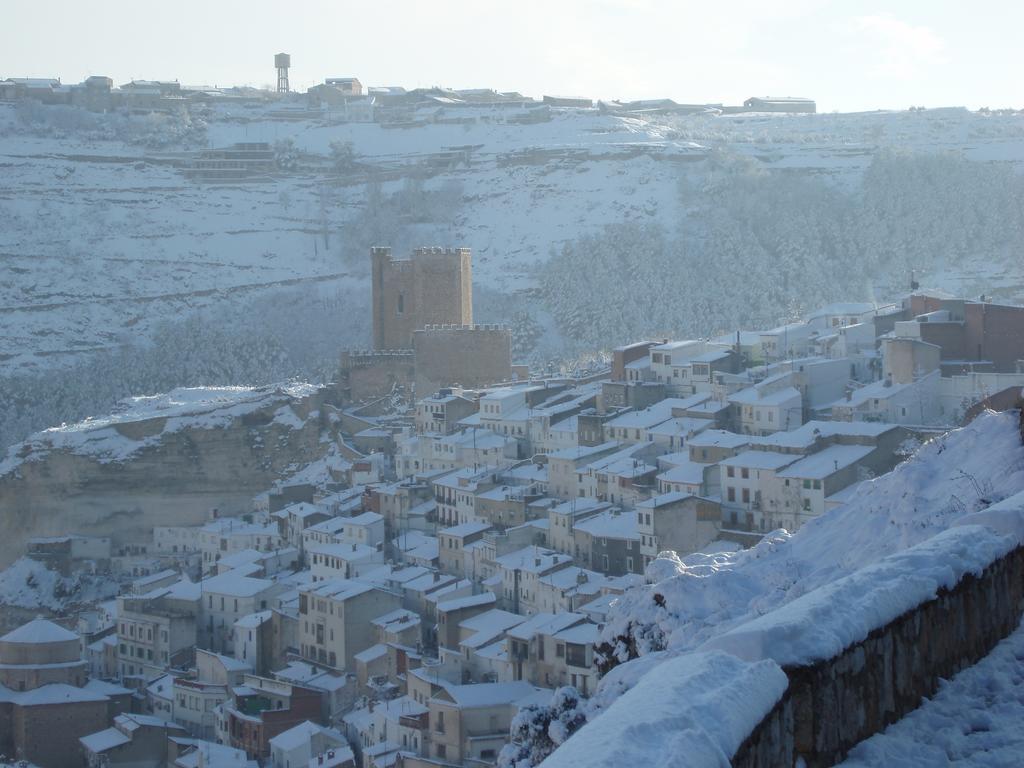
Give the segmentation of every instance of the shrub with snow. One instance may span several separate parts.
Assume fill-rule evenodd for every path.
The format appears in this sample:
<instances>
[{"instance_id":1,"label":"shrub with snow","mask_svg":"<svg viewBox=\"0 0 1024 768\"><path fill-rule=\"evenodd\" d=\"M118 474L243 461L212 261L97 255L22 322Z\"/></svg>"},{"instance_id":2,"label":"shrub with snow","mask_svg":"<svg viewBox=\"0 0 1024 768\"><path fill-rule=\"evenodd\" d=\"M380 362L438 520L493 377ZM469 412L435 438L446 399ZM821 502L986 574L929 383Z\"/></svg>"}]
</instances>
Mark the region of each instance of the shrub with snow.
<instances>
[{"instance_id":1,"label":"shrub with snow","mask_svg":"<svg viewBox=\"0 0 1024 768\"><path fill-rule=\"evenodd\" d=\"M511 742L502 749L498 759L498 768L531 768L538 765L560 745L586 723L585 702L574 687L567 686L556 689L549 705L529 705L522 708L512 720L510 731Z\"/></svg>"}]
</instances>

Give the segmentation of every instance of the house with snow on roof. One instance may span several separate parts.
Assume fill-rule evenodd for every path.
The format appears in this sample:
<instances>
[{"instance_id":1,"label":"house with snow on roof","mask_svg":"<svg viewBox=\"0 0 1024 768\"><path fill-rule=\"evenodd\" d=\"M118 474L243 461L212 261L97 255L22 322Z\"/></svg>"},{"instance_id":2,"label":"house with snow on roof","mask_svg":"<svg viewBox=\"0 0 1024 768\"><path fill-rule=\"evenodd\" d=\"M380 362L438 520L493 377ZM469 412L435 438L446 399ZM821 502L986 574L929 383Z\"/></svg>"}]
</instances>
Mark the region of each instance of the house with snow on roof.
<instances>
[{"instance_id":1,"label":"house with snow on roof","mask_svg":"<svg viewBox=\"0 0 1024 768\"><path fill-rule=\"evenodd\" d=\"M445 686L427 701L431 734L430 757L448 764L460 765L472 762L493 763L502 747L507 743L510 725L521 704L537 700L539 690L525 681Z\"/></svg>"},{"instance_id":2,"label":"house with snow on roof","mask_svg":"<svg viewBox=\"0 0 1024 768\"><path fill-rule=\"evenodd\" d=\"M640 534L638 528L638 513L634 510L623 510L613 507L577 523L574 527L574 559L581 564L608 576L619 576L632 573L639 574L643 572L643 563L640 551Z\"/></svg>"},{"instance_id":3,"label":"house with snow on roof","mask_svg":"<svg viewBox=\"0 0 1024 768\"><path fill-rule=\"evenodd\" d=\"M833 445L798 460L777 473L775 482L768 486L762 496L763 515L767 518L768 529L785 528L791 532L797 530L806 522L824 513L827 509L826 498L870 476L866 463L873 451L872 446L858 445Z\"/></svg>"},{"instance_id":4,"label":"house with snow on roof","mask_svg":"<svg viewBox=\"0 0 1024 768\"><path fill-rule=\"evenodd\" d=\"M711 464L692 461L689 451L659 455L657 462L660 472L656 477L658 494L677 492L706 496L717 494L719 490L719 473Z\"/></svg>"},{"instance_id":5,"label":"house with snow on roof","mask_svg":"<svg viewBox=\"0 0 1024 768\"><path fill-rule=\"evenodd\" d=\"M384 564L384 555L382 547L361 544L346 539L330 544L312 544L306 554L314 582L336 579L351 579L359 577Z\"/></svg>"},{"instance_id":6,"label":"house with snow on roof","mask_svg":"<svg viewBox=\"0 0 1024 768\"><path fill-rule=\"evenodd\" d=\"M537 585L537 602L539 610L554 613L575 611L576 607L590 601L600 594L605 587L611 584L612 580L600 573L576 566L571 566L556 571L540 578Z\"/></svg>"},{"instance_id":7,"label":"house with snow on roof","mask_svg":"<svg viewBox=\"0 0 1024 768\"><path fill-rule=\"evenodd\" d=\"M456 430L459 421L477 412L480 403L473 397L467 397L465 391L459 388L444 388L417 401L415 408L415 425L417 434L436 434L443 435L450 434Z\"/></svg>"},{"instance_id":8,"label":"house with snow on roof","mask_svg":"<svg viewBox=\"0 0 1024 768\"><path fill-rule=\"evenodd\" d=\"M202 569L204 574L215 572L216 562L223 557L244 550L270 551L282 548L285 539L275 521L269 524L247 522L239 518L219 518L198 528L197 543L202 556Z\"/></svg>"},{"instance_id":9,"label":"house with snow on roof","mask_svg":"<svg viewBox=\"0 0 1024 768\"><path fill-rule=\"evenodd\" d=\"M722 494L721 500L723 527L752 531L769 531L767 517L764 510L764 498L772 487L778 473L798 459L796 455L757 450L747 450L719 463Z\"/></svg>"},{"instance_id":10,"label":"house with snow on roof","mask_svg":"<svg viewBox=\"0 0 1024 768\"><path fill-rule=\"evenodd\" d=\"M336 579L324 582L319 582L299 590L299 639L301 655L305 660L339 670L354 670L354 655L377 643L377 631L371 621L401 607L401 598L397 593L356 581Z\"/></svg>"},{"instance_id":11,"label":"house with snow on roof","mask_svg":"<svg viewBox=\"0 0 1024 768\"><path fill-rule=\"evenodd\" d=\"M307 720L316 721L321 720L323 704L321 691L294 683L253 675L246 675L241 686L237 686L232 689L233 698L222 704L218 736L222 742L243 750L251 757L264 760L270 757L270 742L274 737Z\"/></svg>"},{"instance_id":12,"label":"house with snow on roof","mask_svg":"<svg viewBox=\"0 0 1024 768\"><path fill-rule=\"evenodd\" d=\"M844 398L831 403L831 418L838 421L873 421L907 425L926 425L940 423L946 415L942 413L940 390L942 382L940 371L935 370L918 379L902 383L895 382L889 377L847 392Z\"/></svg>"},{"instance_id":13,"label":"house with snow on roof","mask_svg":"<svg viewBox=\"0 0 1024 768\"><path fill-rule=\"evenodd\" d=\"M186 730L179 725L153 716L127 713L116 716L110 728L92 733L79 739L87 765L122 766L130 767L150 764L154 755L166 754L168 737L184 735Z\"/></svg>"},{"instance_id":14,"label":"house with snow on roof","mask_svg":"<svg viewBox=\"0 0 1024 768\"><path fill-rule=\"evenodd\" d=\"M270 739L270 760L269 765L273 768L306 768L311 765L325 765L355 767L354 755L342 733L307 720L284 731ZM324 757L323 761L318 761L318 757Z\"/></svg>"},{"instance_id":15,"label":"house with snow on roof","mask_svg":"<svg viewBox=\"0 0 1024 768\"><path fill-rule=\"evenodd\" d=\"M555 613L541 612L508 631L506 643L514 679L527 681L535 685L551 688L568 685L592 692L597 682L596 671L582 666L593 657L593 646L599 638L598 627L590 622L583 614L565 612ZM572 639L573 651L571 660L567 658L566 638ZM559 637L564 631L580 627L587 627L574 634Z\"/></svg>"},{"instance_id":16,"label":"house with snow on roof","mask_svg":"<svg viewBox=\"0 0 1024 768\"><path fill-rule=\"evenodd\" d=\"M169 667L182 665L189 661L199 638L205 635L201 599L203 587L184 578L170 586L162 587L141 595L124 595L117 598L117 663L121 680L136 676L150 681Z\"/></svg>"},{"instance_id":17,"label":"house with snow on roof","mask_svg":"<svg viewBox=\"0 0 1024 768\"><path fill-rule=\"evenodd\" d=\"M674 551L681 556L701 550L715 540L721 527L721 506L719 500L706 498L688 492L672 491L654 497L639 504L636 509L642 561L642 572L659 553L666 550Z\"/></svg>"},{"instance_id":18,"label":"house with snow on roof","mask_svg":"<svg viewBox=\"0 0 1024 768\"><path fill-rule=\"evenodd\" d=\"M632 446L598 460L577 470L577 493L579 497L606 501L626 507L632 507L641 500L649 497L656 485L657 466L650 463L643 457L658 450L651 450L650 443L637 446Z\"/></svg>"},{"instance_id":19,"label":"house with snow on roof","mask_svg":"<svg viewBox=\"0 0 1024 768\"><path fill-rule=\"evenodd\" d=\"M811 345L812 334L814 330L810 324L803 322L793 322L760 333L760 343L766 361L771 362L806 355Z\"/></svg>"},{"instance_id":20,"label":"house with snow on roof","mask_svg":"<svg viewBox=\"0 0 1024 768\"><path fill-rule=\"evenodd\" d=\"M470 544L483 538L485 532L492 528L491 523L475 521L462 523L438 531L439 551L439 564L441 571L450 574L460 577L466 577L464 549Z\"/></svg>"},{"instance_id":21,"label":"house with snow on roof","mask_svg":"<svg viewBox=\"0 0 1024 768\"><path fill-rule=\"evenodd\" d=\"M579 445L554 451L547 454L548 481L548 494L556 498L566 500L577 497L577 469L618 451L622 447L617 441L599 442L592 446Z\"/></svg>"},{"instance_id":22,"label":"house with snow on roof","mask_svg":"<svg viewBox=\"0 0 1024 768\"><path fill-rule=\"evenodd\" d=\"M219 652L232 651L234 646L233 633L236 622L244 616L275 607L275 598L286 590L286 586L272 580L242 575L233 570L223 574L204 579L200 584L201 594L201 616L200 633L203 647Z\"/></svg>"},{"instance_id":23,"label":"house with snow on roof","mask_svg":"<svg viewBox=\"0 0 1024 768\"><path fill-rule=\"evenodd\" d=\"M494 585L500 606L513 612L528 615L537 612L539 579L563 568L571 566L573 560L570 556L553 550L532 546L498 557L496 561L500 582Z\"/></svg>"},{"instance_id":24,"label":"house with snow on roof","mask_svg":"<svg viewBox=\"0 0 1024 768\"><path fill-rule=\"evenodd\" d=\"M738 432L751 435L763 435L782 430L790 430L803 424L803 399L799 389L791 383L791 374L780 373L750 387L735 392L728 396L729 403L733 406L735 414L734 421Z\"/></svg>"},{"instance_id":25,"label":"house with snow on roof","mask_svg":"<svg viewBox=\"0 0 1024 768\"><path fill-rule=\"evenodd\" d=\"M547 546L557 551L570 555L574 554L576 547L574 532L575 526L580 522L611 508L611 503L588 497L577 497L548 508L548 518Z\"/></svg>"},{"instance_id":26,"label":"house with snow on roof","mask_svg":"<svg viewBox=\"0 0 1024 768\"><path fill-rule=\"evenodd\" d=\"M291 546L296 547L303 551L304 543L303 534L304 530L329 518L331 514L321 506L306 502L300 502L286 506L270 516L277 521L280 536Z\"/></svg>"}]
</instances>

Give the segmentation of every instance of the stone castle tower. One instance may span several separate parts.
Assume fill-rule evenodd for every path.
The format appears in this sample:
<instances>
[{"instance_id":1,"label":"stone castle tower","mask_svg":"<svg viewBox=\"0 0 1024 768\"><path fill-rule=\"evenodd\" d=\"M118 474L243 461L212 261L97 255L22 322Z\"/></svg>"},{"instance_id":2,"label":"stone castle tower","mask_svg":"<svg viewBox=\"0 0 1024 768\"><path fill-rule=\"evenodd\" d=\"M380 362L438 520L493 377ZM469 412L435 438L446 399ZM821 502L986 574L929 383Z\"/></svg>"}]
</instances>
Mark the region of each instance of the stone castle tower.
<instances>
[{"instance_id":1,"label":"stone castle tower","mask_svg":"<svg viewBox=\"0 0 1024 768\"><path fill-rule=\"evenodd\" d=\"M413 349L413 333L429 325L472 325L472 292L471 251L467 248L417 248L408 259L392 259L391 248L375 247L371 249L372 275L373 335L375 349Z\"/></svg>"}]
</instances>

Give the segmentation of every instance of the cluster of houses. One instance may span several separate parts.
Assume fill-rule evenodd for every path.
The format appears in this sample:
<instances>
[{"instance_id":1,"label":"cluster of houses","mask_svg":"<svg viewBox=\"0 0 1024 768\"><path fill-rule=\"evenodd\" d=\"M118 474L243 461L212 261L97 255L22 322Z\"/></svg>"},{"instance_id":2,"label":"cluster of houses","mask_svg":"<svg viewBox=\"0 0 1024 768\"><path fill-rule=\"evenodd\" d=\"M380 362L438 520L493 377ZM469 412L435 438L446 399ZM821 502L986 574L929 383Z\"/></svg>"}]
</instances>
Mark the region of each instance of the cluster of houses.
<instances>
[{"instance_id":1,"label":"cluster of houses","mask_svg":"<svg viewBox=\"0 0 1024 768\"><path fill-rule=\"evenodd\" d=\"M520 708L550 701L553 690L566 684L589 696L598 684L594 658L609 611L661 552L725 551L750 546L774 528L793 530L849 500L858 485L892 468L912 442L955 424L981 406L1013 406L1024 385L1024 308L917 293L896 305L837 304L779 328L712 339L639 342L614 349L611 369L585 378L526 380L471 390L454 385L423 396L404 414L378 400L350 405L342 415L343 444L325 458L255 498L251 508L229 517L214 511L204 526L158 526L150 543L130 553L112 552L110 540L73 536L33 541L30 555L58 572L134 564L133 577L118 596L57 624L38 618L0 638L0 724L0 752L45 765L166 766L414 766L494 764Z\"/></svg>"},{"instance_id":2,"label":"cluster of houses","mask_svg":"<svg viewBox=\"0 0 1024 768\"><path fill-rule=\"evenodd\" d=\"M76 105L97 113L120 108L138 111L168 111L198 104L250 104L271 103L275 108L270 117L297 119L328 116L332 121L406 124L419 108L485 107L515 112L513 121L528 122L547 119L546 112L552 108L598 110L603 113L639 116L655 114L716 114L746 112L815 113L816 107L812 99L788 97L752 97L740 105L678 103L670 98L633 101L604 101L587 98L546 95L539 99L516 92L500 92L489 88L453 89L439 87L408 89L398 86L364 86L357 77L328 77L302 94L280 93L249 87L224 87L205 85L184 85L176 80L134 80L117 87L109 76L94 75L77 84L65 84L58 78L29 78L13 77L0 80L0 101L34 100L43 104Z\"/></svg>"}]
</instances>

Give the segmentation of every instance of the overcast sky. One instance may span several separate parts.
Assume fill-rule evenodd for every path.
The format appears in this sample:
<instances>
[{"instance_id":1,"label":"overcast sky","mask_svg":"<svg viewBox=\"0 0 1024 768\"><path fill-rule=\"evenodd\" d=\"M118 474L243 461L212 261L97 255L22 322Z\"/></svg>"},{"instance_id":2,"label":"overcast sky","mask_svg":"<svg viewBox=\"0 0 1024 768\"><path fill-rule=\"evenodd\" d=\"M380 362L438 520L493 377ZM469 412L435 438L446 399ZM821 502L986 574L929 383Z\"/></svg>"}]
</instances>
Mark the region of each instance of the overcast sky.
<instances>
[{"instance_id":1,"label":"overcast sky","mask_svg":"<svg viewBox=\"0 0 1024 768\"><path fill-rule=\"evenodd\" d=\"M684 102L738 103L752 95L792 95L816 98L820 111L943 106L1024 106L1023 2L1012 0L891 0L884 2L805 0L729 0L720 3L658 0L340 0L318 2L310 0L178 0L174 2L17 0L0 5L0 77L51 76L75 83L92 74L110 75L119 84L132 79L178 79L184 84L264 86L274 82L273 54L282 50L292 55L291 86L301 90L330 76L355 76L368 85L487 87L538 96L548 94L627 99L667 97Z\"/></svg>"}]
</instances>

